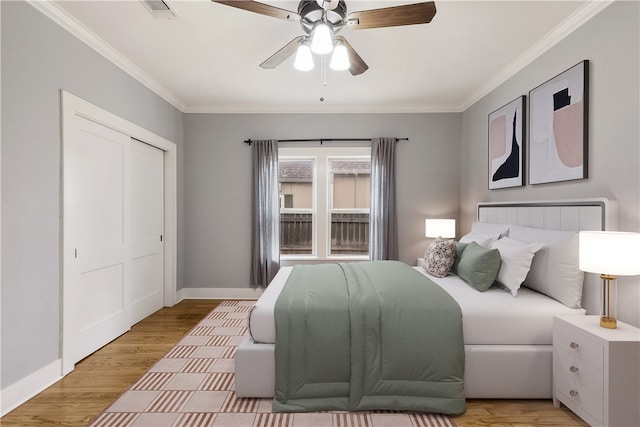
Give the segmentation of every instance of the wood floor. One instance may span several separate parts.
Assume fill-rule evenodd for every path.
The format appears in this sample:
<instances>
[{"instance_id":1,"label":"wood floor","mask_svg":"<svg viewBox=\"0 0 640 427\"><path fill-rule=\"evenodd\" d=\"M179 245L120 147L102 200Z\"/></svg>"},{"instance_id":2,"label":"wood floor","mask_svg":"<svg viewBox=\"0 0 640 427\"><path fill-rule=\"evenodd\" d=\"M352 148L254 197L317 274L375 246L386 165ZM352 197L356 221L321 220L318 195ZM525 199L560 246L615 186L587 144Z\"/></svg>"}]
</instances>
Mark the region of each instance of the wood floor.
<instances>
[{"instance_id":1,"label":"wood floor","mask_svg":"<svg viewBox=\"0 0 640 427\"><path fill-rule=\"evenodd\" d=\"M77 364L74 371L61 380L10 413L0 419L1 427L60 426L84 426L111 403L171 348L194 326L221 302L214 300L185 300L173 307L162 309L136 325L127 333ZM566 408L554 409L550 400L468 400L466 413L453 419L459 427L499 426L504 427L547 426L588 426Z\"/></svg>"}]
</instances>

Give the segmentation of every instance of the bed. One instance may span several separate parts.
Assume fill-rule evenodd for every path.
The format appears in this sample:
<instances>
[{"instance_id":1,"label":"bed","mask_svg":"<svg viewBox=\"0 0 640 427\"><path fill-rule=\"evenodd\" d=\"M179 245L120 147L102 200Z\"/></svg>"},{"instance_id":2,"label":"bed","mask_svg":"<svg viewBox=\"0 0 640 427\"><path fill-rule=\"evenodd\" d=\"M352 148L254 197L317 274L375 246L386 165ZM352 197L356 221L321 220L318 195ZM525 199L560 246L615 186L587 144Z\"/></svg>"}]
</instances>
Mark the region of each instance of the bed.
<instances>
[{"instance_id":1,"label":"bed","mask_svg":"<svg viewBox=\"0 0 640 427\"><path fill-rule=\"evenodd\" d=\"M489 246L498 241L516 240L535 247L530 268L525 274L526 280L515 288L493 286L480 293L456 275L449 274L441 278L433 276L420 267L414 267L417 273L427 276L456 300L462 310L464 351L464 395L468 398L510 398L547 399L552 397L552 323L554 315L569 314L580 315L598 313L597 278L582 275L577 269L577 231L615 229L616 209L615 202L605 199L532 202L480 203L477 207L477 215L470 232L464 236L476 246L481 237L493 237L493 243L483 242ZM240 397L274 397L276 386L275 331L274 307L282 289L292 271L292 267L283 267L252 309L249 319L249 331L240 344L236 356L236 394ZM505 284L510 280L509 274L501 272ZM513 265L503 259L501 266Z\"/></svg>"}]
</instances>

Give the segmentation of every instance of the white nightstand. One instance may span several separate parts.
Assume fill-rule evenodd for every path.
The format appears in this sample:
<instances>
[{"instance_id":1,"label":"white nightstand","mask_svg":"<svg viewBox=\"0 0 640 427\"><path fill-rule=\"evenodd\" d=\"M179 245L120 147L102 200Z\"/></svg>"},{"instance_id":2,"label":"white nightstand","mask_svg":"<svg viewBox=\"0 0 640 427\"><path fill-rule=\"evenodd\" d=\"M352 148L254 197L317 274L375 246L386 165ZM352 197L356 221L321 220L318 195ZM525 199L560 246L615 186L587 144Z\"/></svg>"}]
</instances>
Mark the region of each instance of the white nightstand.
<instances>
[{"instance_id":1,"label":"white nightstand","mask_svg":"<svg viewBox=\"0 0 640 427\"><path fill-rule=\"evenodd\" d=\"M599 316L564 315L554 317L553 330L553 405L558 408L561 402L592 426L640 427L640 329L618 321L618 329L606 329L599 326Z\"/></svg>"}]
</instances>

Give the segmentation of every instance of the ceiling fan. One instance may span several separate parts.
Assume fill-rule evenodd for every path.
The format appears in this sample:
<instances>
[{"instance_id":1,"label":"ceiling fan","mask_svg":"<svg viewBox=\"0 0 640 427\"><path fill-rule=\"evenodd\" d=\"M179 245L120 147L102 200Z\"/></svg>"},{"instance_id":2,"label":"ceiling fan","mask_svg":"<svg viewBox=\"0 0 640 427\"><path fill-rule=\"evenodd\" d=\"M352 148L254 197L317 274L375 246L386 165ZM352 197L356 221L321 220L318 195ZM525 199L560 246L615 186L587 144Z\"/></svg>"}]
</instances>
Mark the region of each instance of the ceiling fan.
<instances>
[{"instance_id":1,"label":"ceiling fan","mask_svg":"<svg viewBox=\"0 0 640 427\"><path fill-rule=\"evenodd\" d=\"M369 67L343 36L337 34L344 26L359 29L377 28L429 23L437 12L434 1L353 12L348 14L345 0L304 0L299 2L298 13L256 1L246 0L212 0L213 2L276 18L299 22L306 35L297 36L259 66L268 69L275 68L295 52L294 68L304 71L314 68L312 52L321 55L331 54L330 67L335 70L348 70L355 76L364 73Z\"/></svg>"}]
</instances>

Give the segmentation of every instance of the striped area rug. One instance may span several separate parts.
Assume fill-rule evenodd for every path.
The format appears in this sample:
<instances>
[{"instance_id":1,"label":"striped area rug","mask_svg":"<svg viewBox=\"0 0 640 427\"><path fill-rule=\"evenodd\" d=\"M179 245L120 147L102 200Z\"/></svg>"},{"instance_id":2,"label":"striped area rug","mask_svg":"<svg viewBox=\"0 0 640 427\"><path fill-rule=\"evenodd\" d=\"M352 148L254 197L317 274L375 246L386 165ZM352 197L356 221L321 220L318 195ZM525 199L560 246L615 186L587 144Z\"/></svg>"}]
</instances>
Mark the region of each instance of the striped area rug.
<instances>
[{"instance_id":1,"label":"striped area rug","mask_svg":"<svg viewBox=\"0 0 640 427\"><path fill-rule=\"evenodd\" d=\"M90 427L330 427L455 427L455 423L447 416L438 414L391 412L365 412L271 413L272 399L237 398L234 391L234 359L237 347L246 332L246 318L254 301L225 301L218 306L195 327L172 349L108 408L89 424Z\"/></svg>"}]
</instances>

